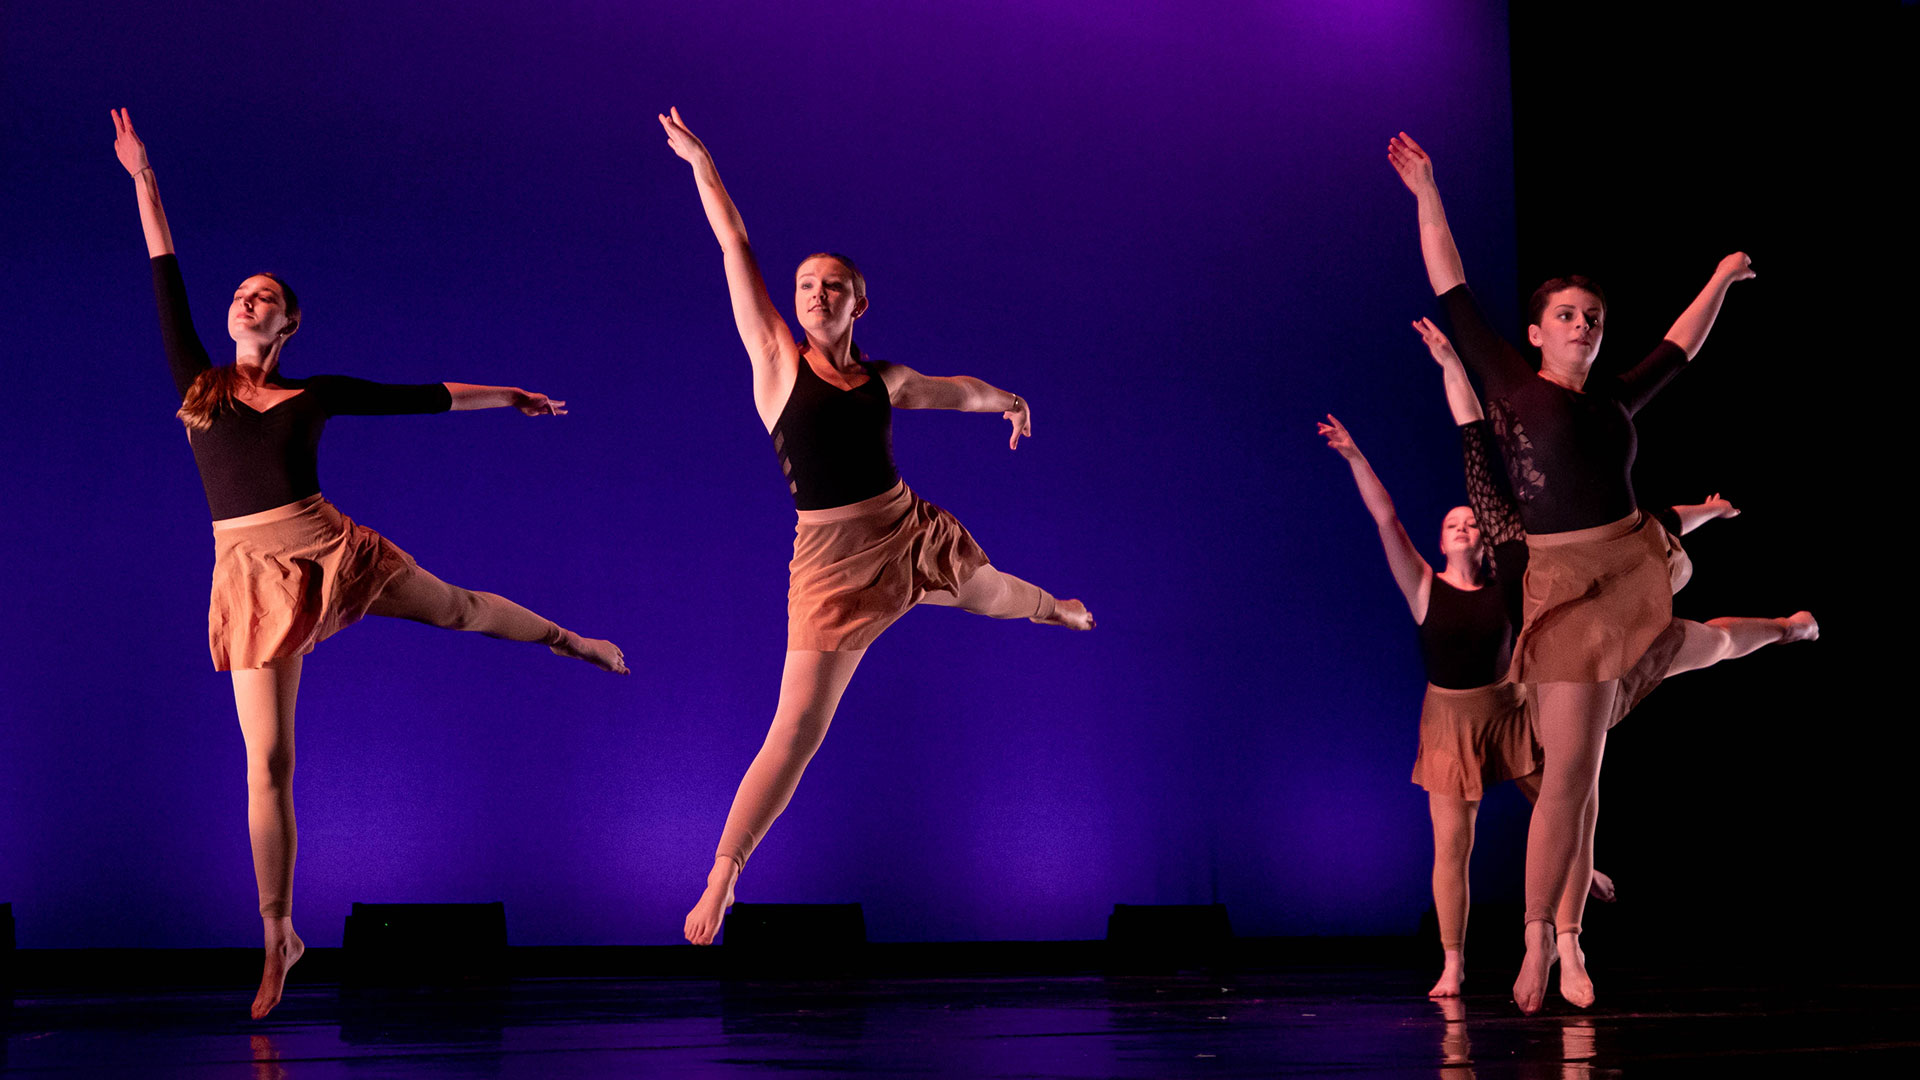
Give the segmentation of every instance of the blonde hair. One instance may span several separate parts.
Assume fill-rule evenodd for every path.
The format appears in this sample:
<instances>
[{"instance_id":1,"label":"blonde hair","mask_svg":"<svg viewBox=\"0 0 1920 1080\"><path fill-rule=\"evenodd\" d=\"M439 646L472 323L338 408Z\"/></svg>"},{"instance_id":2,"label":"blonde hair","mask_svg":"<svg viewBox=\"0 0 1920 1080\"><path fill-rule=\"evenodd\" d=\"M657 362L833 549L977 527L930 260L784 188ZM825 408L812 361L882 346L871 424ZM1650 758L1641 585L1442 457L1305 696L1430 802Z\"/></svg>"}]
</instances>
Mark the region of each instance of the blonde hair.
<instances>
[{"instance_id":1,"label":"blonde hair","mask_svg":"<svg viewBox=\"0 0 1920 1080\"><path fill-rule=\"evenodd\" d=\"M231 410L240 379L236 365L230 364L212 367L201 373L190 386L176 415L188 429L207 430L220 413ZM252 276L264 276L275 282L282 291L287 316L297 324L300 309L297 296L282 278L272 272L264 272Z\"/></svg>"}]
</instances>

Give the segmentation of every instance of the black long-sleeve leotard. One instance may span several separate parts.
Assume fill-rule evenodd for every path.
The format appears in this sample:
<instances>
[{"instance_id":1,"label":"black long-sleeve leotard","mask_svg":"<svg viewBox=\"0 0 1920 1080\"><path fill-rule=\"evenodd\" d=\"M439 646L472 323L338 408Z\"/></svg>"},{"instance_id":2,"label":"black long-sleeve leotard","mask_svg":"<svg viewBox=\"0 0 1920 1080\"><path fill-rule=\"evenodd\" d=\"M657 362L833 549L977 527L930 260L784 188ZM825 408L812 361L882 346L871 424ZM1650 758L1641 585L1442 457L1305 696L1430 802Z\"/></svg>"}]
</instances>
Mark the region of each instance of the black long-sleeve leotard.
<instances>
[{"instance_id":1,"label":"black long-sleeve leotard","mask_svg":"<svg viewBox=\"0 0 1920 1080\"><path fill-rule=\"evenodd\" d=\"M291 503L319 492L318 445L326 420L333 415L385 415L448 412L452 397L443 383L414 385L384 384L350 377L323 375L300 379L285 378L276 373L267 380L272 386L302 391L262 412L239 402L216 413L209 428L187 430L213 519L218 520L247 515ZM213 365L195 330L177 257L165 255L152 259L155 293L163 342L176 387L183 399L198 376Z\"/></svg>"},{"instance_id":2,"label":"black long-sleeve leotard","mask_svg":"<svg viewBox=\"0 0 1920 1080\"><path fill-rule=\"evenodd\" d=\"M1581 391L1572 391L1540 376L1512 345L1490 327L1468 286L1461 284L1440 297L1451 324L1453 341L1461 358L1482 380L1489 416L1502 447L1520 518L1528 532L1542 535L1594 527L1624 518L1637 508L1630 476L1638 444L1632 417L1686 364L1686 352L1671 341L1662 341L1646 358L1622 375L1589 379Z\"/></svg>"}]
</instances>

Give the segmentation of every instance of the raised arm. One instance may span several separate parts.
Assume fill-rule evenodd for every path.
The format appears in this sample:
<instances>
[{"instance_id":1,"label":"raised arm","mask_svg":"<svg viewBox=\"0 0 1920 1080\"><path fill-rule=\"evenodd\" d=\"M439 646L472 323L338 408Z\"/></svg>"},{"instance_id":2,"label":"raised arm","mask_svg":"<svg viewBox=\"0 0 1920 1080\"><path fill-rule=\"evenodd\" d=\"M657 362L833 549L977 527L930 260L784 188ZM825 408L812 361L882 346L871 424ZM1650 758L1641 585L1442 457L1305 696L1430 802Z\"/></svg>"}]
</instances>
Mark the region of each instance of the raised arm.
<instances>
[{"instance_id":1,"label":"raised arm","mask_svg":"<svg viewBox=\"0 0 1920 1080\"><path fill-rule=\"evenodd\" d=\"M967 376L937 377L924 375L904 364L880 363L876 365L894 407L908 409L943 409L971 412L998 412L1013 425L1009 447L1016 450L1020 439L1032 435L1030 404L1018 394L999 389L977 378Z\"/></svg>"},{"instance_id":2,"label":"raised arm","mask_svg":"<svg viewBox=\"0 0 1920 1080\"><path fill-rule=\"evenodd\" d=\"M1397 174L1416 197L1421 248L1434 295L1441 295L1465 282L1464 271L1434 178L1430 156L1408 135L1402 132L1389 140L1388 157Z\"/></svg>"},{"instance_id":3,"label":"raised arm","mask_svg":"<svg viewBox=\"0 0 1920 1080\"><path fill-rule=\"evenodd\" d=\"M1479 398L1467 376L1463 363L1447 338L1430 319L1423 318L1412 322L1413 328L1420 334L1432 357L1441 368L1447 401L1456 425L1464 425L1484 420L1484 413Z\"/></svg>"},{"instance_id":4,"label":"raised arm","mask_svg":"<svg viewBox=\"0 0 1920 1080\"><path fill-rule=\"evenodd\" d=\"M1688 360L1697 355L1713 326L1731 284L1756 277L1748 257L1744 252L1735 252L1722 259L1706 286L1672 326L1664 338L1683 350Z\"/></svg>"},{"instance_id":5,"label":"raised arm","mask_svg":"<svg viewBox=\"0 0 1920 1080\"><path fill-rule=\"evenodd\" d=\"M157 187L157 180L149 163L145 146L133 129L128 109L109 110L116 129L115 150L116 156L135 182L138 207L150 258L174 254L173 243Z\"/></svg>"},{"instance_id":6,"label":"raised arm","mask_svg":"<svg viewBox=\"0 0 1920 1080\"><path fill-rule=\"evenodd\" d=\"M722 251L736 328L754 366L756 400L770 429L778 416L767 416L773 402L784 399L798 356L789 329L770 296L750 244L741 215L723 185L708 149L686 126L675 107L659 118L673 152L691 165L703 208Z\"/></svg>"},{"instance_id":7,"label":"raised arm","mask_svg":"<svg viewBox=\"0 0 1920 1080\"><path fill-rule=\"evenodd\" d=\"M1376 524L1390 569L1407 602L1416 624L1423 622L1427 611L1433 573L1431 567L1418 553L1398 517L1391 498L1348 432L1336 418L1329 414L1326 421L1318 425L1319 434L1327 438L1329 446L1347 460L1364 503Z\"/></svg>"}]
</instances>

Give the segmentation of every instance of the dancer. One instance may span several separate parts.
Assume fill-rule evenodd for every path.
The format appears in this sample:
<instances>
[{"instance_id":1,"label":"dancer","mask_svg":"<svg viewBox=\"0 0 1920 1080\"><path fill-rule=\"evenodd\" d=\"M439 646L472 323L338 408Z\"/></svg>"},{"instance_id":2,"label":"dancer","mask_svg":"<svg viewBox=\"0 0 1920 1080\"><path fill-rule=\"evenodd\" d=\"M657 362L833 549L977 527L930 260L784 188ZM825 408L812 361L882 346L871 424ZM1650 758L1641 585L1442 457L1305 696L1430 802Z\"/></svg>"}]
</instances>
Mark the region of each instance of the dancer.
<instances>
[{"instance_id":1,"label":"dancer","mask_svg":"<svg viewBox=\"0 0 1920 1080\"><path fill-rule=\"evenodd\" d=\"M1010 449L1033 433L1028 402L971 377L929 378L902 364L869 361L853 340L853 323L869 310L864 278L848 257L836 254L810 255L795 272L795 307L805 339L796 341L766 288L740 214L723 186L709 152L675 111L658 117L674 153L690 164L708 222L721 246L735 323L751 362L755 406L773 441L798 511L789 593L788 644L776 713L765 742L742 780L730 809L704 893L684 922L687 941L709 945L720 928L745 861L789 801L867 647L895 620L919 602L958 608L974 613L1087 630L1095 623L1085 607L997 570L955 517L916 496L900 478L891 456L891 408L997 412L1012 423Z\"/></svg>"},{"instance_id":2,"label":"dancer","mask_svg":"<svg viewBox=\"0 0 1920 1080\"><path fill-rule=\"evenodd\" d=\"M1741 619L1702 624L1672 618L1672 593L1692 572L1686 555L1664 526L1637 507L1630 476L1636 445L1633 416L1697 353L1707 337L1732 284L1755 276L1745 253L1729 254L1652 353L1626 373L1606 379L1589 378L1603 333L1604 297L1593 283L1580 277L1551 280L1536 290L1528 309L1528 341L1542 351L1538 372L1490 328L1468 288L1427 155L1405 132L1389 141L1388 160L1417 200L1421 247L1431 285L1447 309L1459 354L1481 379L1525 526L1529 551L1523 628L1514 648L1512 678L1536 688L1536 732L1545 758L1540 797L1530 823L1526 869L1525 958L1513 989L1516 1003L1526 1015L1540 1010L1556 949L1562 964L1561 991L1581 1007L1593 1000L1575 936L1555 935L1554 907L1571 879L1584 879L1581 850L1590 851L1607 728L1620 716L1622 688L1642 694L1663 677L1748 653L1772 642L1814 639L1818 623L1805 611L1783 619Z\"/></svg>"},{"instance_id":3,"label":"dancer","mask_svg":"<svg viewBox=\"0 0 1920 1080\"><path fill-rule=\"evenodd\" d=\"M242 281L228 310L228 331L237 346L234 365L214 367L194 328L174 247L146 150L124 109L113 112L116 156L135 182L138 207L152 266L163 341L182 404L180 409L214 520L215 560L209 615L209 642L215 669L230 672L247 756L248 823L265 937L265 964L251 1015L262 1018L281 1000L286 974L305 949L290 920L296 838L291 786L294 759L294 711L304 656L320 641L369 613L538 644L613 672L627 674L622 652L609 641L581 637L502 597L452 586L430 574L384 537L348 519L320 494L316 449L328 416L424 413L513 406L529 416L565 414L564 402L516 388L449 383L401 386L335 376L287 378L278 370L283 349L302 321L294 291L275 275L257 274Z\"/></svg>"}]
</instances>

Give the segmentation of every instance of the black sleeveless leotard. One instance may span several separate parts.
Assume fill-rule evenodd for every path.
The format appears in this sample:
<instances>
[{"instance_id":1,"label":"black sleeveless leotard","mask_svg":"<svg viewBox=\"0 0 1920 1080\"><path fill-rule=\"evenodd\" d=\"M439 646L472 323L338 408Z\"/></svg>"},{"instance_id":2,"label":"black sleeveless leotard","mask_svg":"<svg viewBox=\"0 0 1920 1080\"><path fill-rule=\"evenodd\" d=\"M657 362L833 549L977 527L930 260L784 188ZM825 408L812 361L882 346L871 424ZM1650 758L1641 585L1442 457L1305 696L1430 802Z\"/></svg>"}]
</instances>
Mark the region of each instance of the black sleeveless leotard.
<instances>
[{"instance_id":1,"label":"black sleeveless leotard","mask_svg":"<svg viewBox=\"0 0 1920 1080\"><path fill-rule=\"evenodd\" d=\"M888 392L874 364L860 361L868 380L851 390L842 390L822 380L803 354L798 361L795 384L771 435L798 510L820 510L851 504L885 493L900 482L891 447L891 406Z\"/></svg>"}]
</instances>

